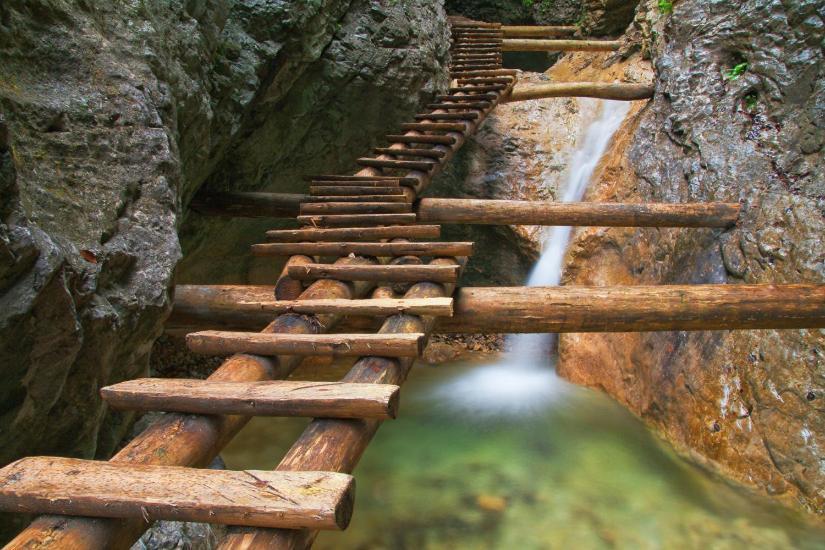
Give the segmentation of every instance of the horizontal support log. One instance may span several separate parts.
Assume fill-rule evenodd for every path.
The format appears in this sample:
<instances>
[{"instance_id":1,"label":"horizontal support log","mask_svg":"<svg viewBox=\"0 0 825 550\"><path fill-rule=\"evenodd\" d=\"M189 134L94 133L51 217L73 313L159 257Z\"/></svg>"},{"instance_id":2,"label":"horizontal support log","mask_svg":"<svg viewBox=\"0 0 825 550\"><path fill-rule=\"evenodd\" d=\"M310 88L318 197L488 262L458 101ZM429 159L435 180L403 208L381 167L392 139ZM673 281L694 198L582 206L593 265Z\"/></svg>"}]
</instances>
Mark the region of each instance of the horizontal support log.
<instances>
[{"instance_id":1,"label":"horizontal support log","mask_svg":"<svg viewBox=\"0 0 825 550\"><path fill-rule=\"evenodd\" d=\"M465 71L453 74L452 77L462 77L485 76L493 76L504 75L517 76L518 71L514 69L505 69L500 69L481 70L471 71Z\"/></svg>"},{"instance_id":2,"label":"horizontal support log","mask_svg":"<svg viewBox=\"0 0 825 550\"><path fill-rule=\"evenodd\" d=\"M20 513L40 513L115 518L136 518L144 521L167 520L218 523L259 527L301 529L345 529L351 517L354 495L354 480L350 475L328 472L242 471L218 470L94 461L54 457L29 457L17 461L0 470L0 509Z\"/></svg>"},{"instance_id":3,"label":"horizontal support log","mask_svg":"<svg viewBox=\"0 0 825 550\"><path fill-rule=\"evenodd\" d=\"M459 132L463 133L467 130L467 126L462 123L428 123L417 122L413 123L401 123L401 129L405 131L438 131Z\"/></svg>"},{"instance_id":4,"label":"horizontal support log","mask_svg":"<svg viewBox=\"0 0 825 550\"><path fill-rule=\"evenodd\" d=\"M374 149L375 153L380 154L407 157L420 157L440 159L445 156L445 152L438 149L416 148L387 148L379 147Z\"/></svg>"},{"instance_id":5,"label":"horizontal support log","mask_svg":"<svg viewBox=\"0 0 825 550\"><path fill-rule=\"evenodd\" d=\"M476 112L471 112L434 113L415 115L416 120L476 120L480 115Z\"/></svg>"},{"instance_id":6,"label":"horizontal support log","mask_svg":"<svg viewBox=\"0 0 825 550\"><path fill-rule=\"evenodd\" d=\"M621 41L579 40L553 40L531 39L504 39L501 47L502 51L616 51L621 45Z\"/></svg>"},{"instance_id":7,"label":"horizontal support log","mask_svg":"<svg viewBox=\"0 0 825 550\"><path fill-rule=\"evenodd\" d=\"M515 87L502 101L507 102L514 102L535 99L565 97L588 97L612 100L622 100L627 101L647 99L653 97L654 89L652 85L616 83L583 82L565 82Z\"/></svg>"},{"instance_id":8,"label":"horizontal support log","mask_svg":"<svg viewBox=\"0 0 825 550\"><path fill-rule=\"evenodd\" d=\"M396 185L415 185L417 180L415 178L392 176L365 176L343 175L316 175L303 177L304 180L312 182L317 181L355 182L372 182L381 181L385 183ZM338 183L338 185L343 185L346 183Z\"/></svg>"},{"instance_id":9,"label":"horizontal support log","mask_svg":"<svg viewBox=\"0 0 825 550\"><path fill-rule=\"evenodd\" d=\"M226 355L234 353L248 353L266 356L286 355L371 356L404 357L418 357L423 350L425 339L423 334L274 334L254 332L202 331L186 335L187 345L192 352L209 355Z\"/></svg>"},{"instance_id":10,"label":"horizontal support log","mask_svg":"<svg viewBox=\"0 0 825 550\"><path fill-rule=\"evenodd\" d=\"M290 278L301 280L334 279L348 281L399 282L418 282L425 281L443 283L451 283L457 280L460 268L456 265L381 265L359 266L343 266L331 264L305 264L288 267L288 274Z\"/></svg>"},{"instance_id":11,"label":"horizontal support log","mask_svg":"<svg viewBox=\"0 0 825 550\"><path fill-rule=\"evenodd\" d=\"M426 143L451 146L457 141L454 137L442 135L387 135L386 138L390 143Z\"/></svg>"},{"instance_id":12,"label":"horizontal support log","mask_svg":"<svg viewBox=\"0 0 825 550\"><path fill-rule=\"evenodd\" d=\"M427 107L432 109L451 110L456 110L473 109L482 110L486 109L490 106L490 102L467 102L463 103L440 103L428 104Z\"/></svg>"},{"instance_id":13,"label":"horizontal support log","mask_svg":"<svg viewBox=\"0 0 825 550\"><path fill-rule=\"evenodd\" d=\"M313 180L311 183L311 187L323 187L330 186L339 188L350 187L360 188L367 187L392 188L398 189L402 186L399 180L387 179L389 180L362 181L358 180L347 181L343 180Z\"/></svg>"},{"instance_id":14,"label":"horizontal support log","mask_svg":"<svg viewBox=\"0 0 825 550\"><path fill-rule=\"evenodd\" d=\"M363 214L394 213L409 213L412 209L412 204L404 202L322 202L318 203L310 202L301 203L300 210L301 215L322 214Z\"/></svg>"},{"instance_id":15,"label":"horizontal support log","mask_svg":"<svg viewBox=\"0 0 825 550\"><path fill-rule=\"evenodd\" d=\"M498 98L498 94L489 93L484 94L476 94L471 96L465 95L459 95L453 94L436 96L438 101L467 102L474 102L480 100L485 100L492 101Z\"/></svg>"},{"instance_id":16,"label":"horizontal support log","mask_svg":"<svg viewBox=\"0 0 825 550\"><path fill-rule=\"evenodd\" d=\"M355 227L377 225L395 225L416 224L416 215L413 213L402 213L400 214L339 214L298 215L296 219L300 224L316 227Z\"/></svg>"},{"instance_id":17,"label":"horizontal support log","mask_svg":"<svg viewBox=\"0 0 825 550\"><path fill-rule=\"evenodd\" d=\"M431 170L436 166L436 162L422 161L398 160L375 158L360 158L356 161L358 165L370 167L386 169L409 170L413 170L427 172Z\"/></svg>"},{"instance_id":18,"label":"horizontal support log","mask_svg":"<svg viewBox=\"0 0 825 550\"><path fill-rule=\"evenodd\" d=\"M349 186L314 185L310 187L310 196L334 196L338 195L342 196L363 195L386 195L403 196L404 192L402 187L388 186Z\"/></svg>"},{"instance_id":19,"label":"horizontal support log","mask_svg":"<svg viewBox=\"0 0 825 550\"><path fill-rule=\"evenodd\" d=\"M101 396L113 408L123 410L177 412L191 414L298 417L353 418L358 419L365 418L386 419L398 416L399 386L329 382L283 381L232 382L185 379L140 378L101 388Z\"/></svg>"},{"instance_id":20,"label":"horizontal support log","mask_svg":"<svg viewBox=\"0 0 825 550\"><path fill-rule=\"evenodd\" d=\"M252 245L251 249L253 256L278 256L291 255L326 256L346 256L350 254L369 256L387 257L398 256L431 256L440 257L471 256L473 251L473 242L397 242L375 243L351 242L333 242L315 243L281 243L259 244Z\"/></svg>"},{"instance_id":21,"label":"horizontal support log","mask_svg":"<svg viewBox=\"0 0 825 550\"><path fill-rule=\"evenodd\" d=\"M677 204L655 203L565 203L549 201L528 201L461 199L422 199L417 206L418 221L422 222L466 224L515 225L640 227L727 227L736 223L739 212L739 205L735 203L701 203Z\"/></svg>"},{"instance_id":22,"label":"horizontal support log","mask_svg":"<svg viewBox=\"0 0 825 550\"><path fill-rule=\"evenodd\" d=\"M501 30L505 38L549 38L561 36L569 36L575 34L578 29L576 26L508 26L502 25Z\"/></svg>"},{"instance_id":23,"label":"horizontal support log","mask_svg":"<svg viewBox=\"0 0 825 550\"><path fill-rule=\"evenodd\" d=\"M229 303L233 310L244 311L254 315L263 314L270 315L278 315L286 313L311 314L326 314L372 316L387 316L402 313L413 315L425 315L441 317L446 316L452 316L453 308L453 300L450 296L442 298L403 299L385 298L359 299L268 300L260 301L240 301Z\"/></svg>"},{"instance_id":24,"label":"horizontal support log","mask_svg":"<svg viewBox=\"0 0 825 550\"><path fill-rule=\"evenodd\" d=\"M503 90L507 89L508 85L504 84L489 84L491 85L468 86L461 86L448 89L450 93L463 93L472 94L476 92L485 92L499 90Z\"/></svg>"},{"instance_id":25,"label":"horizontal support log","mask_svg":"<svg viewBox=\"0 0 825 550\"><path fill-rule=\"evenodd\" d=\"M357 202L402 203L409 203L410 199L404 195L399 194L395 195L360 195L315 195L307 196L303 204L326 202Z\"/></svg>"},{"instance_id":26,"label":"horizontal support log","mask_svg":"<svg viewBox=\"0 0 825 550\"><path fill-rule=\"evenodd\" d=\"M440 225L401 225L399 226L364 227L327 228L316 228L273 230L267 231L266 236L269 241L276 242L336 242L346 240L376 240L398 238L420 239L439 238L440 234Z\"/></svg>"},{"instance_id":27,"label":"horizontal support log","mask_svg":"<svg viewBox=\"0 0 825 550\"><path fill-rule=\"evenodd\" d=\"M725 285L681 285L590 287L470 287L459 289L455 296L453 317L437 319L436 332L459 333L600 332L636 332L649 331L825 328L825 284L755 285ZM266 319L232 305L232 296L245 300L271 299L271 287L178 286L169 328L229 326L249 329L266 323ZM358 317L349 325L369 329Z\"/></svg>"}]
</instances>

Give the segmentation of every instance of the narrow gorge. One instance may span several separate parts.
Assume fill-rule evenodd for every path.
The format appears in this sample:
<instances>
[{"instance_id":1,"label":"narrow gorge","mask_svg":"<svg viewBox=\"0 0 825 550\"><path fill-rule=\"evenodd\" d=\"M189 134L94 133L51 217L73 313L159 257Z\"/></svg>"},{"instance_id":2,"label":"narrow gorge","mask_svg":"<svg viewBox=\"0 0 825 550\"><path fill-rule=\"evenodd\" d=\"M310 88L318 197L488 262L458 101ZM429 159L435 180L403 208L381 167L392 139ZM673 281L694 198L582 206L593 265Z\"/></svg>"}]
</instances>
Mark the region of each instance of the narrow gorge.
<instances>
[{"instance_id":1,"label":"narrow gorge","mask_svg":"<svg viewBox=\"0 0 825 550\"><path fill-rule=\"evenodd\" d=\"M431 548L733 548L823 548L825 503L825 245L825 4L820 0L742 0L379 0L116 2L5 0L0 6L0 366L0 465L13 473L0 478L0 542L11 548ZM183 466L228 480L215 496L227 498L236 473L276 476L250 485L275 489L282 473L331 475L305 491L317 496L354 473L358 490L341 489L332 528L352 521L346 532L319 532L304 513L293 523L244 524L142 510L142 517L72 512L6 504L19 477L11 469L38 455L88 460L55 481L59 489L86 464ZM780 292L798 283L814 294L804 309L781 302L774 318L720 313L711 330L697 330L688 313L669 329L548 330L533 316L511 334L505 297L478 324L503 330L464 330L475 288L632 288L683 285L755 285ZM378 417L251 413L197 410L114 406L104 392L139 379L234 380L220 370L233 361L256 376L310 384L342 381L342 391L366 391L364 381L404 386ZM431 220L425 210L427 199L510 201L533 204L718 205L737 208L735 224L692 222L617 225ZM289 231L351 229L333 220L340 212L389 229L369 216L395 216L399 227L440 227L427 243L406 236L342 239L340 254L270 254L257 247L305 245ZM233 340L230 331L267 332L282 321L285 345L313 348L266 353L228 346L209 356L196 352L191 332ZM535 90L567 83L627 85L651 98L622 101ZM535 307L573 325L572 301L535 298ZM296 308L306 296L332 309L349 299L353 315ZM361 251L371 241L397 247L390 260ZM376 320L357 310L411 299ZM470 254L422 253L438 243ZM267 197L269 209L231 201ZM740 300L756 310L762 302L756 293ZM705 307L687 293L680 308ZM530 89L543 98L521 99L518 92ZM160 446L152 451L145 435L155 433ZM449 302L449 316L430 311Z\"/></svg>"}]
</instances>

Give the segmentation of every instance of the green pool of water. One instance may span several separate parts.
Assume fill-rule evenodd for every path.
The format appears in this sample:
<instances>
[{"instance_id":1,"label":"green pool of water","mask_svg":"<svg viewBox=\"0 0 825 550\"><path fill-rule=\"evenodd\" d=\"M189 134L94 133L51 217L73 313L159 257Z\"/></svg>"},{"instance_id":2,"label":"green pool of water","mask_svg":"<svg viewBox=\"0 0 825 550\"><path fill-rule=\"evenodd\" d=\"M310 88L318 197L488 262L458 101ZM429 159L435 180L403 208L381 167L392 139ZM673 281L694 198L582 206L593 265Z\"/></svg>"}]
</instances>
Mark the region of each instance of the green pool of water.
<instances>
[{"instance_id":1,"label":"green pool of water","mask_svg":"<svg viewBox=\"0 0 825 550\"><path fill-rule=\"evenodd\" d=\"M509 368L505 365L457 364L415 368L403 390L400 419L384 423L356 469L357 497L353 522L345 533L322 533L314 548L401 549L656 549L660 548L745 549L825 548L825 530L793 513L729 485L682 461L656 440L635 417L600 393L568 385L545 373L515 391L505 381L487 377L492 368ZM306 425L304 420L259 418L252 421L222 454L229 468L271 469ZM553 392L538 389L551 383ZM501 403L514 403L515 408L501 407Z\"/></svg>"}]
</instances>

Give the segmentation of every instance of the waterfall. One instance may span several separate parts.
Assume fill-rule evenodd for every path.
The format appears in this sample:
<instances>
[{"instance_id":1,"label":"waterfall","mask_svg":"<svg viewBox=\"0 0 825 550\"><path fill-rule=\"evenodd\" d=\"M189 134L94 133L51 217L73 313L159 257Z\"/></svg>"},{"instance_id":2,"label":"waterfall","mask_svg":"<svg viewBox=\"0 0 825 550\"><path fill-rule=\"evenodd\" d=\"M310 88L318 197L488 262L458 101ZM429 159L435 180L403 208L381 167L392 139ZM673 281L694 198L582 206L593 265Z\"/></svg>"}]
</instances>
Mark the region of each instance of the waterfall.
<instances>
[{"instance_id":1,"label":"waterfall","mask_svg":"<svg viewBox=\"0 0 825 550\"><path fill-rule=\"evenodd\" d=\"M552 346L554 334L518 334L508 336L506 343L507 353L499 362L474 369L435 390L437 398L448 399L453 404L475 415L521 415L546 408L549 404L557 401L564 394L566 386L556 375L553 366ZM584 101L598 101L598 116L587 128L580 145L571 157L567 179L562 189L561 202L581 201L593 174L613 135L618 129L630 108L630 102L591 100ZM552 286L560 283L564 256L572 228L555 226L543 233L541 256L528 279L527 286Z\"/></svg>"}]
</instances>

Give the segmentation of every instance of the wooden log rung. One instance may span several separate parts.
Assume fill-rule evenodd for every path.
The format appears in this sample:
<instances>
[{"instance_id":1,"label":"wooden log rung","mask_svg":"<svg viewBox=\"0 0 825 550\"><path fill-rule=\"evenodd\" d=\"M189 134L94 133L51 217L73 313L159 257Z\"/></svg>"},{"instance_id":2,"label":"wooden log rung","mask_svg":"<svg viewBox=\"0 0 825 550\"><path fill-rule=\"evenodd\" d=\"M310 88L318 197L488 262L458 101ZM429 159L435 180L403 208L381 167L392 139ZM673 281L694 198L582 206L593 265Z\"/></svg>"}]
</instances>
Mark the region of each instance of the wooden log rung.
<instances>
[{"instance_id":1,"label":"wooden log rung","mask_svg":"<svg viewBox=\"0 0 825 550\"><path fill-rule=\"evenodd\" d=\"M489 102L472 102L468 101L463 103L432 103L427 105L427 108L442 110L462 110L467 109L484 110L490 108L492 104Z\"/></svg>"},{"instance_id":2,"label":"wooden log rung","mask_svg":"<svg viewBox=\"0 0 825 550\"><path fill-rule=\"evenodd\" d=\"M404 190L400 187L342 186L310 186L310 195L313 196L358 195L385 195L404 196Z\"/></svg>"},{"instance_id":3,"label":"wooden log rung","mask_svg":"<svg viewBox=\"0 0 825 550\"><path fill-rule=\"evenodd\" d=\"M411 157L416 157L442 159L446 155L445 151L437 149L419 148L386 148L380 147L373 149L375 153L380 154Z\"/></svg>"},{"instance_id":4,"label":"wooden log rung","mask_svg":"<svg viewBox=\"0 0 825 550\"><path fill-rule=\"evenodd\" d=\"M345 529L351 517L354 495L354 482L352 476L333 472L235 471L119 463L55 457L29 457L18 460L0 470L0 510L11 512L118 518L133 518L148 522L159 520L190 521L272 528L303 529Z\"/></svg>"},{"instance_id":5,"label":"wooden log rung","mask_svg":"<svg viewBox=\"0 0 825 550\"><path fill-rule=\"evenodd\" d=\"M345 256L352 254L367 256L389 257L406 256L463 257L471 256L473 252L473 242L398 242L376 243L350 242L338 242L336 243L280 243L258 244L252 245L252 255L257 256L288 256L297 254L311 256Z\"/></svg>"},{"instance_id":6,"label":"wooden log rung","mask_svg":"<svg viewBox=\"0 0 825 550\"><path fill-rule=\"evenodd\" d=\"M292 355L311 356L328 356L343 357L347 356L414 357L420 356L426 341L425 335L420 333L410 334L303 334L215 331L203 331L187 334L186 339L187 345L192 352L209 355L229 355L235 353L247 353L266 356Z\"/></svg>"},{"instance_id":7,"label":"wooden log rung","mask_svg":"<svg viewBox=\"0 0 825 550\"><path fill-rule=\"evenodd\" d=\"M474 102L480 100L484 100L495 101L500 97L496 94L488 93L483 94L465 95L458 95L454 94L437 96L437 101L471 102Z\"/></svg>"},{"instance_id":8,"label":"wooden log rung","mask_svg":"<svg viewBox=\"0 0 825 550\"><path fill-rule=\"evenodd\" d=\"M422 315L437 317L450 317L453 313L453 297L440 297L438 298L407 298L335 299L279 300L251 301L237 301L232 304L233 309L251 314L257 314L278 315L288 313L293 313L309 315L327 314L344 315L355 315L375 317L384 317L397 314Z\"/></svg>"},{"instance_id":9,"label":"wooden log rung","mask_svg":"<svg viewBox=\"0 0 825 550\"><path fill-rule=\"evenodd\" d=\"M490 84L492 85L472 86L461 86L454 88L450 88L450 93L466 93L471 94L477 92L485 92L503 90L509 87L508 85L502 84Z\"/></svg>"},{"instance_id":10,"label":"wooden log rung","mask_svg":"<svg viewBox=\"0 0 825 550\"><path fill-rule=\"evenodd\" d=\"M400 128L405 131L432 131L465 132L467 128L464 124L458 123L426 123L417 122L413 123L403 123Z\"/></svg>"},{"instance_id":11,"label":"wooden log rung","mask_svg":"<svg viewBox=\"0 0 825 550\"><path fill-rule=\"evenodd\" d=\"M345 240L351 241L358 240L374 240L398 238L420 239L427 238L440 238L440 225L404 225L394 226L390 225L382 227L315 228L307 229L286 229L270 230L266 232L267 240L275 242L335 242Z\"/></svg>"},{"instance_id":12,"label":"wooden log rung","mask_svg":"<svg viewBox=\"0 0 825 550\"><path fill-rule=\"evenodd\" d=\"M311 182L311 186L324 186L347 187L374 187L397 188L401 187L401 184L398 179L381 179L383 180L367 181L351 181L329 180L314 180Z\"/></svg>"},{"instance_id":13,"label":"wooden log rung","mask_svg":"<svg viewBox=\"0 0 825 550\"><path fill-rule=\"evenodd\" d=\"M472 77L470 78L464 78L458 79L459 85L493 84L511 84L515 82L513 78L505 77Z\"/></svg>"},{"instance_id":14,"label":"wooden log rung","mask_svg":"<svg viewBox=\"0 0 825 550\"><path fill-rule=\"evenodd\" d=\"M342 382L274 381L237 382L183 379L140 378L101 388L101 396L111 407L120 410L176 412L190 414L296 417L355 418L389 419L397 416L400 387L391 385L346 383Z\"/></svg>"},{"instance_id":15,"label":"wooden log rung","mask_svg":"<svg viewBox=\"0 0 825 550\"><path fill-rule=\"evenodd\" d=\"M332 202L380 202L407 203L409 202L409 198L403 195L333 195L329 196L323 195L312 195L311 199L313 203Z\"/></svg>"},{"instance_id":16,"label":"wooden log rung","mask_svg":"<svg viewBox=\"0 0 825 550\"><path fill-rule=\"evenodd\" d=\"M403 213L399 214L339 214L299 215L296 220L301 224L316 227L354 227L378 225L399 225L414 224L416 221L416 214L412 213Z\"/></svg>"},{"instance_id":17,"label":"wooden log rung","mask_svg":"<svg viewBox=\"0 0 825 550\"><path fill-rule=\"evenodd\" d=\"M370 214L393 213L407 213L412 211L412 206L410 203L392 202L322 202L316 203L302 203L300 207L300 215L323 214Z\"/></svg>"},{"instance_id":18,"label":"wooden log rung","mask_svg":"<svg viewBox=\"0 0 825 550\"><path fill-rule=\"evenodd\" d=\"M437 144L450 146L455 144L456 140L453 136L435 135L399 135L393 134L385 136L387 140L392 143L404 143Z\"/></svg>"},{"instance_id":19,"label":"wooden log rung","mask_svg":"<svg viewBox=\"0 0 825 550\"><path fill-rule=\"evenodd\" d=\"M298 280L307 280L330 279L349 281L393 282L418 282L427 281L441 283L453 283L458 279L459 269L457 265L380 265L358 266L323 264L306 264L287 267L289 277Z\"/></svg>"},{"instance_id":20,"label":"wooden log rung","mask_svg":"<svg viewBox=\"0 0 825 550\"><path fill-rule=\"evenodd\" d=\"M411 170L422 171L426 172L432 170L437 163L422 161L395 160L375 158L360 158L356 161L359 165L377 168L388 169Z\"/></svg>"},{"instance_id":21,"label":"wooden log rung","mask_svg":"<svg viewBox=\"0 0 825 550\"><path fill-rule=\"evenodd\" d=\"M304 181L325 181L348 182L374 182L383 181L389 183L397 182L398 185L414 185L418 181L414 178L409 178L394 176L358 176L336 175L315 175L313 176L304 176Z\"/></svg>"},{"instance_id":22,"label":"wooden log rung","mask_svg":"<svg viewBox=\"0 0 825 550\"><path fill-rule=\"evenodd\" d=\"M432 113L415 115L415 120L433 120L437 121L442 120L475 120L479 118L479 114L475 112L455 112L453 113Z\"/></svg>"}]
</instances>

